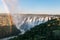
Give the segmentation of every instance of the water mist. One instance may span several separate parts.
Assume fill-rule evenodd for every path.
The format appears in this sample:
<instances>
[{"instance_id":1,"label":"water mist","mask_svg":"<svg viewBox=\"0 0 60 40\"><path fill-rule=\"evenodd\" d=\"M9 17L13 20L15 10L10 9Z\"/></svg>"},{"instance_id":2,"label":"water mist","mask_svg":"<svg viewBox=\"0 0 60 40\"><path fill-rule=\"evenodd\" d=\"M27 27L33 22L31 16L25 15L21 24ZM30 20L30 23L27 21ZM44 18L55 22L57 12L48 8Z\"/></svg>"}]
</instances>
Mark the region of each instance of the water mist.
<instances>
[{"instance_id":1,"label":"water mist","mask_svg":"<svg viewBox=\"0 0 60 40\"><path fill-rule=\"evenodd\" d=\"M16 17L18 15L14 15L19 12L17 12L18 10L18 0L1 0L4 6L6 11L8 14L9 15L10 14L12 16L13 22L16 26L18 29L18 25L17 22L18 24L17 20L18 21Z\"/></svg>"}]
</instances>

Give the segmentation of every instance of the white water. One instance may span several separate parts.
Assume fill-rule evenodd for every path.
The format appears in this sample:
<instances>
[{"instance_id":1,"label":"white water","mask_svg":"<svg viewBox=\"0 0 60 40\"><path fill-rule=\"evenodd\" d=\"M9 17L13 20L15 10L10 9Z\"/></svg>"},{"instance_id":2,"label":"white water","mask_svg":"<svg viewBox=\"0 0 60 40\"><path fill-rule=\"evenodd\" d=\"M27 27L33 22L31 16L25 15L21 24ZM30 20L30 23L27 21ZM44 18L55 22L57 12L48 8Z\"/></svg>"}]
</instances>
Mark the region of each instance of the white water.
<instances>
[{"instance_id":1,"label":"white water","mask_svg":"<svg viewBox=\"0 0 60 40\"><path fill-rule=\"evenodd\" d=\"M13 18L14 21L13 21L18 29L22 32L22 34L26 33L24 32L31 29L29 28L33 28L35 26L45 22L48 21L48 17L43 18L45 17L42 16L41 18L41 16L33 15L21 14L23 15L16 14L18 15L14 15ZM51 20L51 17L49 17L49 20Z\"/></svg>"},{"instance_id":2,"label":"white water","mask_svg":"<svg viewBox=\"0 0 60 40\"><path fill-rule=\"evenodd\" d=\"M20 35L25 33L25 31L29 30L35 26L36 25L38 25L45 22L49 20L47 18L49 17L46 17L44 22L43 21L44 18L38 17L37 16L35 17L36 16L30 17L31 16L26 17L20 16L16 18L16 16L14 17L17 19L14 19L15 21L14 20L15 24L19 27L17 27L22 33ZM9 37L1 39L0 40L8 40L12 38L16 37L18 36L11 36L13 37ZM20 19L21 19L21 20L20 21ZM26 26L27 26L27 27L26 28Z\"/></svg>"},{"instance_id":3,"label":"white water","mask_svg":"<svg viewBox=\"0 0 60 40\"><path fill-rule=\"evenodd\" d=\"M12 38L16 37L18 36L11 36L13 37L8 37L1 39L0 40L8 40Z\"/></svg>"}]
</instances>

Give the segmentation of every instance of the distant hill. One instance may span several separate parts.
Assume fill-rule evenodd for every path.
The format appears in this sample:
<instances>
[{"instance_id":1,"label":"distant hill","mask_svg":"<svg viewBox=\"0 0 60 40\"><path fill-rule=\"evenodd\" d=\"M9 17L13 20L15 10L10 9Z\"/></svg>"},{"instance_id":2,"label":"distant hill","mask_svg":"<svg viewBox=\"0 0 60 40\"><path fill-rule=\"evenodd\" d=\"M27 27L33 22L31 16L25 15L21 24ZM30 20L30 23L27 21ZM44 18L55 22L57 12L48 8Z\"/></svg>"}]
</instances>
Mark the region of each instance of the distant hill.
<instances>
[{"instance_id":1,"label":"distant hill","mask_svg":"<svg viewBox=\"0 0 60 40\"><path fill-rule=\"evenodd\" d=\"M33 28L29 31L25 32L25 34L21 35L20 35L17 37L10 39L11 40L60 40L60 18L56 19L53 19L46 22L38 25Z\"/></svg>"}]
</instances>

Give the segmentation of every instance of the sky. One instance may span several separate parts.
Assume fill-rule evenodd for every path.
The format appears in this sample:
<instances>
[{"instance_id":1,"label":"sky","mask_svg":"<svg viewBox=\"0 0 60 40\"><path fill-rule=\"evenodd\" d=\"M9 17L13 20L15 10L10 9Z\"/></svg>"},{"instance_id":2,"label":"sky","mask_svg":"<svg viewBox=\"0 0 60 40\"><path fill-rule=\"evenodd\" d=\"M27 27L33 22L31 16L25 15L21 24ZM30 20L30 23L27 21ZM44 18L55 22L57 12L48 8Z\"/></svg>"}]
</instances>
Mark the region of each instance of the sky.
<instances>
[{"instance_id":1,"label":"sky","mask_svg":"<svg viewBox=\"0 0 60 40\"><path fill-rule=\"evenodd\" d=\"M60 14L60 0L18 0L17 3L18 1L17 5L18 3L18 8L16 9L18 12L19 13L30 13L37 14L35 13L42 14ZM4 6L1 0L0 1L0 13L4 13L2 12L6 13L6 9L5 11ZM9 8L9 7L8 6L8 8Z\"/></svg>"}]
</instances>

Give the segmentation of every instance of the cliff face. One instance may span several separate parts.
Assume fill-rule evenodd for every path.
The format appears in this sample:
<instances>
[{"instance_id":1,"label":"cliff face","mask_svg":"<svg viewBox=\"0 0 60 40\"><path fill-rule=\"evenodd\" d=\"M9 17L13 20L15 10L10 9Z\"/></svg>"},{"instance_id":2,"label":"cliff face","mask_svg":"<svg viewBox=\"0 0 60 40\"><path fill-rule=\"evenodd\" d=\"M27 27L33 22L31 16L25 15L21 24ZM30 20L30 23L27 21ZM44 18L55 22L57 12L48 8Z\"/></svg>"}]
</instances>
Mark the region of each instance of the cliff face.
<instances>
[{"instance_id":1,"label":"cliff face","mask_svg":"<svg viewBox=\"0 0 60 40\"><path fill-rule=\"evenodd\" d=\"M0 14L0 38L11 36L16 35L20 32L13 23L11 15L7 14Z\"/></svg>"},{"instance_id":2,"label":"cliff face","mask_svg":"<svg viewBox=\"0 0 60 40\"><path fill-rule=\"evenodd\" d=\"M9 36L13 35L17 35L21 30L22 34L23 34L27 31L34 27L34 26L38 25L42 23L44 23L52 19L52 18L56 18L54 17L42 15L36 15L28 14L30 15L24 14L20 15L22 14L15 15L5 14L1 15L0 13L0 36L1 34L0 38ZM16 25L16 26L15 27L15 25Z\"/></svg>"},{"instance_id":3,"label":"cliff face","mask_svg":"<svg viewBox=\"0 0 60 40\"><path fill-rule=\"evenodd\" d=\"M11 40L60 40L60 18L56 18L58 19L53 19L41 24L34 26L35 27L30 30L31 31L27 31L22 35L18 35L20 36L10 39Z\"/></svg>"},{"instance_id":4,"label":"cliff face","mask_svg":"<svg viewBox=\"0 0 60 40\"><path fill-rule=\"evenodd\" d=\"M24 33L28 30L29 30L35 26L40 24L43 23L44 23L52 19L57 18L59 18L57 16L47 15L34 14L22 14L18 15L20 14L11 15L13 16L13 20L15 21L13 21L16 25L19 30L23 33Z\"/></svg>"}]
</instances>

